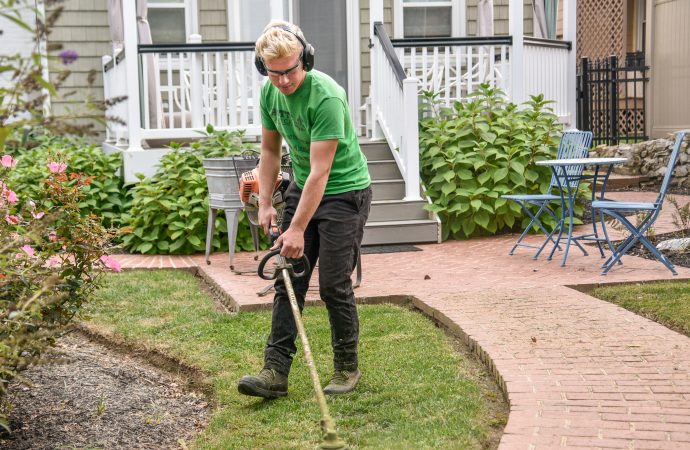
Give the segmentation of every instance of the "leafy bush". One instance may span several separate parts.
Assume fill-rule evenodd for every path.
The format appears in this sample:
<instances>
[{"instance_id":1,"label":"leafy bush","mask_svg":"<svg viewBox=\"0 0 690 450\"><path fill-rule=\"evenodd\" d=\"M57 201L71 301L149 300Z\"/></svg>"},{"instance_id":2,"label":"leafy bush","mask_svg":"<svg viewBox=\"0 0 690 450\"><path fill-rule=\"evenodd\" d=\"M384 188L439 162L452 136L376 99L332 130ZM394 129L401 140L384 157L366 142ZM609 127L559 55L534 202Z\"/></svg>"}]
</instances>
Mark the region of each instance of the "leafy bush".
<instances>
[{"instance_id":1,"label":"leafy bush","mask_svg":"<svg viewBox=\"0 0 690 450\"><path fill-rule=\"evenodd\" d=\"M47 163L57 158L66 162L73 173L80 174L88 174L89 183L80 185L84 195L78 205L83 215L94 214L102 218L103 226L118 228L122 225L130 206L131 198L119 174L123 159L119 153L105 154L100 148L77 137L56 137L45 135L34 136L36 146L30 149L21 149L16 152L18 164L10 174L10 182L27 197L35 196L42 186L36 184L35 180L45 178L49 173ZM77 184L77 179L71 179L68 184L73 185Z\"/></svg>"},{"instance_id":2,"label":"leafy bush","mask_svg":"<svg viewBox=\"0 0 690 450\"><path fill-rule=\"evenodd\" d=\"M82 214L78 206L83 196L82 186L89 183L89 177L73 173L65 174L67 166L63 161L50 161L51 170L47 176L36 180L38 187L30 198L21 191L17 194L8 180L7 174L17 162L9 155L3 155L0 170L0 402L4 396L8 383L27 367L41 361L42 356L53 346L58 335L91 296L98 284L98 278L104 266L119 270L119 263L105 254L111 235L107 233L96 216ZM0 426L7 428L5 412L9 405L0 404Z\"/></svg>"},{"instance_id":3,"label":"leafy bush","mask_svg":"<svg viewBox=\"0 0 690 450\"><path fill-rule=\"evenodd\" d=\"M455 102L452 108L440 107L436 99L437 95L429 92L424 93L427 117L420 122L420 166L427 193L434 203L427 208L437 213L443 222L443 239L468 237L480 234L492 234L514 228L518 220L523 228L529 223L529 217L525 217L518 205L500 197L509 193L543 193L548 187L551 176L550 169L534 165L536 161L554 158L561 128L555 116L542 96L534 96L521 108L507 101L503 92L483 83L477 92L470 95L467 103ZM544 223L552 228L555 224L550 217ZM575 213L582 214L582 207L577 207Z\"/></svg>"},{"instance_id":4,"label":"leafy bush","mask_svg":"<svg viewBox=\"0 0 690 450\"><path fill-rule=\"evenodd\" d=\"M144 179L133 188L133 199L130 214L124 230L128 233L123 238L123 245L131 251L146 254L188 254L204 251L208 213L208 193L206 179L202 162L204 158L230 156L253 150L255 146L242 142L243 132L216 131L209 125L205 138L193 144L191 149L186 150L177 145L172 146L173 150L162 157L157 170L153 177ZM243 213L241 217L236 244L238 250L251 250L253 246L247 220ZM227 248L227 224L224 215L219 215L212 245L213 249Z\"/></svg>"}]
</instances>

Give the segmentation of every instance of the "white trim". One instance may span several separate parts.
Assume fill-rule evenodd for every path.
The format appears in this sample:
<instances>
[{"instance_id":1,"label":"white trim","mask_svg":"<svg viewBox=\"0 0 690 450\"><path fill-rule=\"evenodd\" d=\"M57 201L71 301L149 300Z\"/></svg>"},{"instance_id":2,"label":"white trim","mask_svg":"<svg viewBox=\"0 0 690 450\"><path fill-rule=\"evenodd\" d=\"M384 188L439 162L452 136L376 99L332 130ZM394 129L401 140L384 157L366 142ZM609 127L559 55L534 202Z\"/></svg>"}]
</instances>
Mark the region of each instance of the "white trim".
<instances>
[{"instance_id":1,"label":"white trim","mask_svg":"<svg viewBox=\"0 0 690 450\"><path fill-rule=\"evenodd\" d=\"M169 2L153 3L149 2L147 5L148 10L155 9L184 9L185 31L185 40L192 34L198 34L198 30L199 26L198 21L198 13L197 0L184 0L180 2Z\"/></svg>"},{"instance_id":2,"label":"white trim","mask_svg":"<svg viewBox=\"0 0 690 450\"><path fill-rule=\"evenodd\" d=\"M393 34L396 39L404 38L404 7L442 7L451 6L451 37L462 37L466 36L466 0L447 0L428 2L410 2L404 3L403 0L394 0L393 5Z\"/></svg>"},{"instance_id":3,"label":"white trim","mask_svg":"<svg viewBox=\"0 0 690 450\"><path fill-rule=\"evenodd\" d=\"M348 84L347 88L348 100L353 125L359 133L360 115L361 88L360 61L360 36L359 29L360 25L359 16L359 0L346 1L346 18L347 24L346 28L347 40L347 56L348 78Z\"/></svg>"}]
</instances>

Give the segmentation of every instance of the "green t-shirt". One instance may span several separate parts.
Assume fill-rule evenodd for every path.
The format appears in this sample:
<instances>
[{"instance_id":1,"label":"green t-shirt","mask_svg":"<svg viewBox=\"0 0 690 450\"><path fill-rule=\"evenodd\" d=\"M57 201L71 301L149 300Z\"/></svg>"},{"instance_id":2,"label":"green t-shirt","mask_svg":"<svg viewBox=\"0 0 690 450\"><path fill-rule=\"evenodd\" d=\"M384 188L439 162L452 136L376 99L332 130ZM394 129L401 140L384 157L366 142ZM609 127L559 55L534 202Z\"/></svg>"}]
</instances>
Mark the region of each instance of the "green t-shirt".
<instances>
[{"instance_id":1,"label":"green t-shirt","mask_svg":"<svg viewBox=\"0 0 690 450\"><path fill-rule=\"evenodd\" d=\"M280 133L290 147L294 178L297 185L302 189L310 172L310 142L337 139L338 143L325 191L328 195L363 189L371 185L366 158L360 148L351 120L344 90L329 76L316 70L308 72L302 85L292 94L288 96L281 93L270 81L266 81L261 92L260 103L263 127Z\"/></svg>"}]
</instances>

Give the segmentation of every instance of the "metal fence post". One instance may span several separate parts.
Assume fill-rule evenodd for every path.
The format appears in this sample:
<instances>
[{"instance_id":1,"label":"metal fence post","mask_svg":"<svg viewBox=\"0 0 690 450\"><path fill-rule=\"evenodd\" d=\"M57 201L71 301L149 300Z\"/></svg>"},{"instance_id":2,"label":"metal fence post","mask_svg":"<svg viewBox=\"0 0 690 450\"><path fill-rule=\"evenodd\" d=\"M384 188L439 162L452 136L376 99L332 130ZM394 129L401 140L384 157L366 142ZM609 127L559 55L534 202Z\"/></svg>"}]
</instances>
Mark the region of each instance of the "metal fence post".
<instances>
[{"instance_id":1,"label":"metal fence post","mask_svg":"<svg viewBox=\"0 0 690 450\"><path fill-rule=\"evenodd\" d=\"M609 64L610 76L609 80L610 98L610 119L611 141L608 145L617 145L619 142L618 119L618 84L617 80L618 76L617 60L617 56L611 55L609 58Z\"/></svg>"}]
</instances>

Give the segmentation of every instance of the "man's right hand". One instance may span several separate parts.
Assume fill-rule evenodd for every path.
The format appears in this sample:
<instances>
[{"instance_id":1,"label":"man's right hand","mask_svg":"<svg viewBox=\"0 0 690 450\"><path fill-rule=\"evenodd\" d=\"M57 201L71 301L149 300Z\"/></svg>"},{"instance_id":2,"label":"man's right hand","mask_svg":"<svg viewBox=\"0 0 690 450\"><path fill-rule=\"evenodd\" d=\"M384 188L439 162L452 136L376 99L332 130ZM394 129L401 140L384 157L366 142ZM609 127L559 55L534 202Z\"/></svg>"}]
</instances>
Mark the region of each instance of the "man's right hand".
<instances>
[{"instance_id":1,"label":"man's right hand","mask_svg":"<svg viewBox=\"0 0 690 450\"><path fill-rule=\"evenodd\" d=\"M272 225L277 223L277 212L275 208L271 205L263 206L260 205L259 209L259 213L258 217L260 226L263 228L264 232L268 237L269 234L269 230Z\"/></svg>"}]
</instances>

